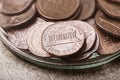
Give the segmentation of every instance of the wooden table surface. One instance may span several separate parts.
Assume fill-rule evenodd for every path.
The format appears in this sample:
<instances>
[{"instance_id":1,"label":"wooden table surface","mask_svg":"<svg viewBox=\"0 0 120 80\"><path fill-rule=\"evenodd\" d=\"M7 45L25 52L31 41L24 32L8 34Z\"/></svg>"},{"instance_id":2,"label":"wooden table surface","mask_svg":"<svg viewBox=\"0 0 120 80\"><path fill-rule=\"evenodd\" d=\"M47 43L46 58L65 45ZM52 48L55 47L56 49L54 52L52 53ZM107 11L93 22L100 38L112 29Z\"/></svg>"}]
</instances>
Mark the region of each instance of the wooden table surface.
<instances>
[{"instance_id":1,"label":"wooden table surface","mask_svg":"<svg viewBox=\"0 0 120 80\"><path fill-rule=\"evenodd\" d=\"M72 71L68 71L56 70L48 69L40 67L38 67L27 62L24 62L26 61L20 59L14 55L9 51L6 49L2 43L1 41L0 43L0 80L120 80L120 59L115 60L110 63L104 65L93 69L82 70Z\"/></svg>"}]
</instances>

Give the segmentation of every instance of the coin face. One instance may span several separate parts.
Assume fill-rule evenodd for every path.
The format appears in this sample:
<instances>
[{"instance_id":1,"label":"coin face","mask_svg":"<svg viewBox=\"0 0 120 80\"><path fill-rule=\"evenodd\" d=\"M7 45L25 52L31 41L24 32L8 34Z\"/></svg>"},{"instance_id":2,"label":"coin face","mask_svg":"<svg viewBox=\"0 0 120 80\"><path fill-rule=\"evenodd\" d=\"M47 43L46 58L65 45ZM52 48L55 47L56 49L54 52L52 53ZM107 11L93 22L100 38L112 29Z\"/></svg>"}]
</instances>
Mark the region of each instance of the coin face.
<instances>
[{"instance_id":1,"label":"coin face","mask_svg":"<svg viewBox=\"0 0 120 80\"><path fill-rule=\"evenodd\" d=\"M89 51L79 55L79 54L72 56L71 56L66 59L69 60L73 62L73 61L76 62L89 58L94 52L96 52L99 46L99 38L97 34L96 40L93 46Z\"/></svg>"},{"instance_id":2,"label":"coin face","mask_svg":"<svg viewBox=\"0 0 120 80\"><path fill-rule=\"evenodd\" d=\"M43 23L38 23L35 28L30 31L28 35L27 42L29 46L29 49L34 55L42 57L50 57L49 53L48 53L42 49L41 39L42 35L42 33L46 27L48 27L50 25L55 24L52 22L41 22Z\"/></svg>"},{"instance_id":3,"label":"coin face","mask_svg":"<svg viewBox=\"0 0 120 80\"><path fill-rule=\"evenodd\" d=\"M70 0L72 1L66 0L37 0L37 3L36 4L38 12L44 17L48 19L57 20L62 20L70 17L76 12L79 7L80 3L80 0Z\"/></svg>"},{"instance_id":4,"label":"coin face","mask_svg":"<svg viewBox=\"0 0 120 80\"><path fill-rule=\"evenodd\" d=\"M79 17L77 18L80 20L85 20L92 16L95 11L95 0L81 0L82 9Z\"/></svg>"},{"instance_id":5,"label":"coin face","mask_svg":"<svg viewBox=\"0 0 120 80\"><path fill-rule=\"evenodd\" d=\"M35 7L33 4L32 7L30 9L25 12L21 14L12 16L8 16L3 14L0 14L0 24L3 28L7 29L8 28L22 24L31 19L35 13L36 12Z\"/></svg>"},{"instance_id":6,"label":"coin face","mask_svg":"<svg viewBox=\"0 0 120 80\"><path fill-rule=\"evenodd\" d=\"M39 21L39 23L44 21L43 20L39 18L38 18L35 23L27 27L25 25L25 28L20 28L22 29L18 28L20 29L14 29L10 31L6 32L8 33L7 37L8 35L8 40L15 46L20 49L28 49L27 39L27 35L29 31L30 30L34 28L34 24L37 24Z\"/></svg>"},{"instance_id":7,"label":"coin face","mask_svg":"<svg viewBox=\"0 0 120 80\"><path fill-rule=\"evenodd\" d=\"M2 3L0 11L1 12L5 14L14 14L19 13L23 11L30 6L30 4L34 1L32 0L1 0L1 5Z\"/></svg>"},{"instance_id":8,"label":"coin face","mask_svg":"<svg viewBox=\"0 0 120 80\"><path fill-rule=\"evenodd\" d=\"M26 34L29 29L29 27L24 29L15 30L8 32L8 39L12 44L18 48L23 49L28 49L28 46L26 42L26 36L27 38Z\"/></svg>"},{"instance_id":9,"label":"coin face","mask_svg":"<svg viewBox=\"0 0 120 80\"><path fill-rule=\"evenodd\" d=\"M71 25L67 25L63 23L57 23L53 25L52 25L47 28L46 29L43 34L42 37L42 41L43 49L46 49L44 50L51 54L58 57L65 57L71 55L75 53L81 49L83 45L85 40L84 35L84 33L73 26Z\"/></svg>"},{"instance_id":10,"label":"coin face","mask_svg":"<svg viewBox=\"0 0 120 80\"><path fill-rule=\"evenodd\" d=\"M98 0L98 5L99 3L100 7L102 10L103 11L108 15L114 18L120 19L120 5L118 4L116 4L108 0Z\"/></svg>"},{"instance_id":11,"label":"coin face","mask_svg":"<svg viewBox=\"0 0 120 80\"><path fill-rule=\"evenodd\" d=\"M96 37L95 31L93 27L87 23L82 21L74 20L72 21L67 21L63 23L67 25L69 25L67 24L74 26L80 30L81 32L81 30L85 33L85 37L86 39L83 51L80 52L82 53L87 52L89 49L90 51L90 49L93 45L95 41Z\"/></svg>"},{"instance_id":12,"label":"coin face","mask_svg":"<svg viewBox=\"0 0 120 80\"><path fill-rule=\"evenodd\" d=\"M95 20L96 18L96 22L98 26L99 27L103 30L110 34L111 35L115 37L120 37L120 20L113 19L107 16L100 11L97 13Z\"/></svg>"},{"instance_id":13,"label":"coin face","mask_svg":"<svg viewBox=\"0 0 120 80\"><path fill-rule=\"evenodd\" d=\"M116 52L120 51L120 39L113 37L105 33L99 29L95 26L95 28L97 32L100 39L100 45L97 52L101 55L107 55L114 54Z\"/></svg>"}]
</instances>

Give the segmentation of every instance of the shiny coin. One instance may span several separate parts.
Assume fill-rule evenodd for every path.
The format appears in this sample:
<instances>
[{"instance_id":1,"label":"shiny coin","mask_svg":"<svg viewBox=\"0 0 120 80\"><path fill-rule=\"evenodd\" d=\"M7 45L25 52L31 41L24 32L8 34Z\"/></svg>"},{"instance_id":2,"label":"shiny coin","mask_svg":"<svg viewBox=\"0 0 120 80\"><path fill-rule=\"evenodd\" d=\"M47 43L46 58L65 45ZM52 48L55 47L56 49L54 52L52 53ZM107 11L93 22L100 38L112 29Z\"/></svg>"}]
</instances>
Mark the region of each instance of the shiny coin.
<instances>
[{"instance_id":1,"label":"shiny coin","mask_svg":"<svg viewBox=\"0 0 120 80\"><path fill-rule=\"evenodd\" d=\"M13 29L13 30L8 32L8 38L11 43L15 46L20 49L28 49L27 39L27 35L29 31L30 29L31 31L31 27L33 29L34 28L33 24L31 25L27 27L25 25L25 28L20 28L22 29L18 28L20 29ZM38 18L36 22L34 24L38 23L39 21L39 23L42 22L43 22L43 20L39 18Z\"/></svg>"},{"instance_id":2,"label":"shiny coin","mask_svg":"<svg viewBox=\"0 0 120 80\"><path fill-rule=\"evenodd\" d=\"M99 4L101 9L108 15L114 18L120 19L120 4L116 4L112 2L111 2L108 0L98 0L98 4Z\"/></svg>"},{"instance_id":3,"label":"shiny coin","mask_svg":"<svg viewBox=\"0 0 120 80\"><path fill-rule=\"evenodd\" d=\"M63 22L67 25L75 26L77 28L81 31L81 30L85 33L85 37L86 39L83 51L80 52L82 53L87 52L87 51L91 49L91 48L94 44L96 37L95 31L93 27L87 23L82 21L74 20L73 21L69 21Z\"/></svg>"},{"instance_id":4,"label":"shiny coin","mask_svg":"<svg viewBox=\"0 0 120 80\"><path fill-rule=\"evenodd\" d=\"M1 0L1 5L2 3L0 11L5 14L14 14L19 13L23 11L29 7L33 1L34 0Z\"/></svg>"},{"instance_id":5,"label":"shiny coin","mask_svg":"<svg viewBox=\"0 0 120 80\"><path fill-rule=\"evenodd\" d=\"M120 51L120 39L118 39L107 34L102 31L96 27L95 28L96 30L100 39L100 44L99 48L97 52L102 55L106 55L113 54L119 51Z\"/></svg>"},{"instance_id":6,"label":"shiny coin","mask_svg":"<svg viewBox=\"0 0 120 80\"><path fill-rule=\"evenodd\" d=\"M27 42L29 47L29 49L35 56L46 57L50 57L50 55L42 49L41 39L42 33L46 27L47 27L52 24L55 24L52 22L44 22L40 23L42 22L39 23L38 21L37 25L36 23L34 29L31 29L29 33L27 38Z\"/></svg>"},{"instance_id":7,"label":"shiny coin","mask_svg":"<svg viewBox=\"0 0 120 80\"><path fill-rule=\"evenodd\" d=\"M84 35L84 33L83 32L79 30L75 27L71 25L67 24L60 22L62 23L57 23L48 27L44 32L42 36L42 41L43 49L52 55L59 57L64 57L75 54L75 53L81 49L83 45L85 40Z\"/></svg>"},{"instance_id":8,"label":"shiny coin","mask_svg":"<svg viewBox=\"0 0 120 80\"><path fill-rule=\"evenodd\" d=\"M103 30L107 32L116 37L120 37L120 20L116 20L109 17L104 14L100 11L97 13L95 20L96 18L96 22L98 26L99 27Z\"/></svg>"},{"instance_id":9,"label":"shiny coin","mask_svg":"<svg viewBox=\"0 0 120 80\"><path fill-rule=\"evenodd\" d=\"M36 12L34 4L29 10L21 14L12 16L8 16L6 15L0 14L0 24L3 28L7 29L5 28L8 28L22 24L31 19L35 13Z\"/></svg>"},{"instance_id":10,"label":"shiny coin","mask_svg":"<svg viewBox=\"0 0 120 80\"><path fill-rule=\"evenodd\" d=\"M79 7L80 3L80 0L70 0L72 1L66 0L37 0L37 3L36 4L38 12L44 17L51 20L61 20L69 18L75 13L80 6Z\"/></svg>"},{"instance_id":11,"label":"shiny coin","mask_svg":"<svg viewBox=\"0 0 120 80\"><path fill-rule=\"evenodd\" d=\"M85 20L92 16L95 11L95 0L81 0L82 10L79 17L77 18L80 20Z\"/></svg>"}]
</instances>

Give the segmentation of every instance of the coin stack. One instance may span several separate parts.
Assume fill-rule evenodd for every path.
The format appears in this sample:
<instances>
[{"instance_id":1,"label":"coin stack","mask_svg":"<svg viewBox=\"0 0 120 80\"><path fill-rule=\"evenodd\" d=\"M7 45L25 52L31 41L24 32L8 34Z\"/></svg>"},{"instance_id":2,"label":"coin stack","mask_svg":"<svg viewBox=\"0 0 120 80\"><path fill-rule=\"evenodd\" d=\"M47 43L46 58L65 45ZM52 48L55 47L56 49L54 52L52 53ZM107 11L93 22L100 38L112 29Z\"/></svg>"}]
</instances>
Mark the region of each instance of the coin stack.
<instances>
[{"instance_id":1,"label":"coin stack","mask_svg":"<svg viewBox=\"0 0 120 80\"><path fill-rule=\"evenodd\" d=\"M93 53L97 51L100 55L106 55L113 54L116 52L120 51L120 33L120 0L17 0L13 1L7 0L0 0L0 26L6 31L8 40L16 47L24 51L29 51L33 56L37 56L47 58L55 57L63 60L76 61L80 61L89 58Z\"/></svg>"},{"instance_id":2,"label":"coin stack","mask_svg":"<svg viewBox=\"0 0 120 80\"><path fill-rule=\"evenodd\" d=\"M103 55L112 54L116 52L120 51L120 38L119 40L120 36L120 0L97 0L99 7L100 10L97 13L95 17L96 23L98 26L96 27L100 28L95 31L98 31L100 39L100 46L98 52Z\"/></svg>"}]
</instances>

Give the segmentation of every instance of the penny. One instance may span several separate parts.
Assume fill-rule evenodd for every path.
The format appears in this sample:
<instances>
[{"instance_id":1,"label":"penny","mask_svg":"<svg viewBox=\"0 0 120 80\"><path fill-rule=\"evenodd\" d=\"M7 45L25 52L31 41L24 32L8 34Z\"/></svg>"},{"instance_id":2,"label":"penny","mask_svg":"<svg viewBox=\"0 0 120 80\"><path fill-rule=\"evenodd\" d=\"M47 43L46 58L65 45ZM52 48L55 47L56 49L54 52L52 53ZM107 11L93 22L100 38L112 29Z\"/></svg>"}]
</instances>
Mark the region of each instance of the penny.
<instances>
[{"instance_id":1,"label":"penny","mask_svg":"<svg viewBox=\"0 0 120 80\"><path fill-rule=\"evenodd\" d=\"M34 16L35 12L36 12L35 7L33 4L32 7L28 10L25 12L21 14L12 16L8 16L3 14L0 14L0 24L3 28L8 29L6 28L10 28L14 26L17 26L24 23L29 20Z\"/></svg>"},{"instance_id":2,"label":"penny","mask_svg":"<svg viewBox=\"0 0 120 80\"><path fill-rule=\"evenodd\" d=\"M97 32L100 39L100 45L97 52L101 55L107 55L114 54L119 51L120 51L120 39L113 37L105 33L99 29L95 26L95 28Z\"/></svg>"},{"instance_id":3,"label":"penny","mask_svg":"<svg viewBox=\"0 0 120 80\"><path fill-rule=\"evenodd\" d=\"M81 0L82 9L80 14L78 18L80 20L85 20L92 16L95 11L95 0Z\"/></svg>"},{"instance_id":4,"label":"penny","mask_svg":"<svg viewBox=\"0 0 120 80\"><path fill-rule=\"evenodd\" d=\"M69 18L76 12L79 7L80 3L80 0L70 0L72 1L66 0L37 0L37 3L36 4L38 12L44 17L51 20L61 20Z\"/></svg>"},{"instance_id":5,"label":"penny","mask_svg":"<svg viewBox=\"0 0 120 80\"><path fill-rule=\"evenodd\" d=\"M102 10L103 11L108 15L114 18L120 19L120 5L109 1L110 0L98 0L98 5L99 3L100 7Z\"/></svg>"},{"instance_id":6,"label":"penny","mask_svg":"<svg viewBox=\"0 0 120 80\"><path fill-rule=\"evenodd\" d=\"M27 42L29 46L29 49L32 53L33 54L36 56L45 57L50 57L49 53L45 52L42 48L41 41L42 32L43 32L45 28L52 24L55 24L52 22L41 22L43 23L38 23L34 29L33 28L31 32L30 30L30 33L28 35Z\"/></svg>"},{"instance_id":7,"label":"penny","mask_svg":"<svg viewBox=\"0 0 120 80\"><path fill-rule=\"evenodd\" d=\"M107 16L100 11L97 13L95 20L96 18L96 22L98 26L99 27L103 30L107 32L113 36L116 37L120 37L120 20L113 19Z\"/></svg>"},{"instance_id":8,"label":"penny","mask_svg":"<svg viewBox=\"0 0 120 80\"><path fill-rule=\"evenodd\" d=\"M64 57L75 54L75 53L81 49L83 45L85 40L84 35L84 33L73 26L71 25L65 24L61 22L62 23L55 23L55 24L48 27L47 27L43 33L42 37L42 41L43 49L52 55L59 57Z\"/></svg>"},{"instance_id":9,"label":"penny","mask_svg":"<svg viewBox=\"0 0 120 80\"><path fill-rule=\"evenodd\" d=\"M118 3L120 3L120 0L108 0L110 1Z\"/></svg>"},{"instance_id":10,"label":"penny","mask_svg":"<svg viewBox=\"0 0 120 80\"><path fill-rule=\"evenodd\" d=\"M5 14L14 14L19 13L23 11L29 7L33 1L34 0L1 0L1 5L2 3L0 11L1 12Z\"/></svg>"},{"instance_id":11,"label":"penny","mask_svg":"<svg viewBox=\"0 0 120 80\"><path fill-rule=\"evenodd\" d=\"M86 22L91 25L93 26L95 23L95 19L93 18L91 18L86 21Z\"/></svg>"},{"instance_id":12,"label":"penny","mask_svg":"<svg viewBox=\"0 0 120 80\"><path fill-rule=\"evenodd\" d=\"M86 39L83 51L81 51L81 53L88 52L86 51L90 50L93 45L95 41L96 37L95 31L93 27L87 23L82 21L74 20L73 21L69 21L63 22L67 25L71 25L74 26L80 30L81 32L81 30L85 33L85 37Z\"/></svg>"},{"instance_id":13,"label":"penny","mask_svg":"<svg viewBox=\"0 0 120 80\"><path fill-rule=\"evenodd\" d=\"M68 57L67 59L73 62L73 61L76 62L81 61L85 59L88 59L92 54L98 50L99 44L99 37L97 35L96 40L93 46L89 51L84 53L80 55L76 55Z\"/></svg>"},{"instance_id":14,"label":"penny","mask_svg":"<svg viewBox=\"0 0 120 80\"><path fill-rule=\"evenodd\" d=\"M20 28L22 29L18 28L20 29L13 29L13 30L8 32L7 30L8 35L6 36L8 36L8 40L15 46L20 49L26 49L27 51L28 47L27 40L27 35L30 29L32 28L33 29L34 28L34 24L38 23L39 21L39 23L44 21L43 20L39 18L38 18L35 23L31 25L26 27L25 25L25 28Z\"/></svg>"}]
</instances>

